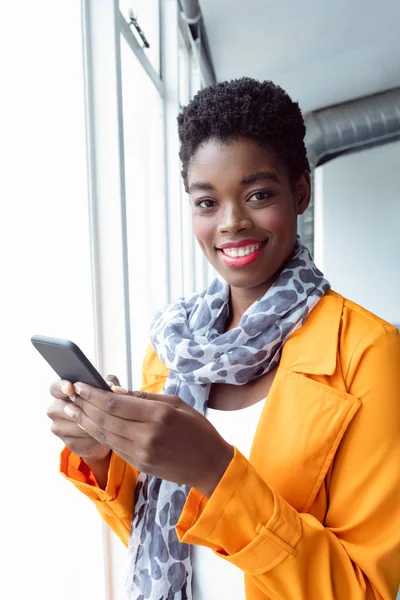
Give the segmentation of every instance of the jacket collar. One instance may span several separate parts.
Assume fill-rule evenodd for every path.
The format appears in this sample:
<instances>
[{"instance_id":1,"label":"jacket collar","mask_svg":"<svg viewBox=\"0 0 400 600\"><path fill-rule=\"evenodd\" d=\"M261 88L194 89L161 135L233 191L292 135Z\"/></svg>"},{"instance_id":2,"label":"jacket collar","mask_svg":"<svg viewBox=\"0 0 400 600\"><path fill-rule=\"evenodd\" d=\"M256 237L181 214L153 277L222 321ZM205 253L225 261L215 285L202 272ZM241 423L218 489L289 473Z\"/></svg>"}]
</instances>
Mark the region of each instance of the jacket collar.
<instances>
[{"instance_id":1,"label":"jacket collar","mask_svg":"<svg viewBox=\"0 0 400 600\"><path fill-rule=\"evenodd\" d=\"M323 375L333 375L336 368L338 349L338 340L344 301L343 297L331 290L315 306L307 318L303 326L296 330L283 346L280 366L289 370L306 374Z\"/></svg>"},{"instance_id":2,"label":"jacket collar","mask_svg":"<svg viewBox=\"0 0 400 600\"><path fill-rule=\"evenodd\" d=\"M296 330L283 346L280 362L280 367L299 373L318 375L333 375L336 369L339 333L344 302L344 298L331 290L317 303L302 326ZM149 347L148 353L150 357L145 363L144 371L147 375L166 377L169 371L158 358L153 349Z\"/></svg>"}]
</instances>

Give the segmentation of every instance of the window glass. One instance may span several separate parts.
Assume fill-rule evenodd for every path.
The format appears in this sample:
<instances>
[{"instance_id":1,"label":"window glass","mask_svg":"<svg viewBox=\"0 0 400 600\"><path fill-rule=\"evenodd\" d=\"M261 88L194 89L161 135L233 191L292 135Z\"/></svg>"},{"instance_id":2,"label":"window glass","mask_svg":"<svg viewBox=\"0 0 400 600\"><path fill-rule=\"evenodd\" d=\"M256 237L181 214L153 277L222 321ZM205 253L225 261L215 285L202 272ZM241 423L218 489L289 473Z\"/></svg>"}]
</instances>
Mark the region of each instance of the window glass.
<instances>
[{"instance_id":1,"label":"window glass","mask_svg":"<svg viewBox=\"0 0 400 600\"><path fill-rule=\"evenodd\" d=\"M190 57L189 50L184 40L182 35L179 36L178 57L179 79L179 101L181 107L187 104L190 98Z\"/></svg>"},{"instance_id":2,"label":"window glass","mask_svg":"<svg viewBox=\"0 0 400 600\"><path fill-rule=\"evenodd\" d=\"M0 246L2 280L1 317L3 382L7 381L9 392L3 393L0 449L2 457L2 510L1 543L6 561L1 571L1 597L14 600L27 596L44 600L81 600L105 598L102 526L94 508L59 472L59 455L63 445L50 431L51 423L46 414L50 402L49 385L57 376L29 342L34 333L72 339L80 346L90 360L94 361L94 344L88 212L80 1L73 0L61 5L45 1L37 3L27 20L16 13L11 20L7 9L22 10L19 3L0 3L0 36L8 51L7 59L8 75L1 75L2 100L7 102L4 111L0 100L0 154L6 149L0 181L0 195L2 207L2 228ZM18 21L18 35L10 24Z\"/></svg>"},{"instance_id":3,"label":"window glass","mask_svg":"<svg viewBox=\"0 0 400 600\"><path fill-rule=\"evenodd\" d=\"M200 89L201 87L201 82L200 71L199 67L198 62L191 51L189 56L190 60L190 93L192 98Z\"/></svg>"},{"instance_id":4,"label":"window glass","mask_svg":"<svg viewBox=\"0 0 400 600\"><path fill-rule=\"evenodd\" d=\"M133 380L136 387L140 383L142 359L144 350L148 342L148 332L150 323L155 310L166 304L166 278L167 274L165 196L163 146L163 110L161 98L156 88L121 35L122 83L127 216L129 281L132 348Z\"/></svg>"},{"instance_id":5,"label":"window glass","mask_svg":"<svg viewBox=\"0 0 400 600\"><path fill-rule=\"evenodd\" d=\"M214 276L214 270L208 267L208 263L205 258L194 236L192 224L190 201L189 196L185 190L182 181L181 186L182 239L182 245L183 251L182 255L183 277L183 293L187 295L202 290ZM179 51L178 55L179 73L179 102L181 107L186 105L197 92L200 87L200 80L197 62L190 47L185 41L183 35L179 36Z\"/></svg>"},{"instance_id":6,"label":"window glass","mask_svg":"<svg viewBox=\"0 0 400 600\"><path fill-rule=\"evenodd\" d=\"M195 241L192 224L190 202L188 194L185 191L182 179L180 189L182 228L181 236L182 240L182 262L183 284L183 293L187 296L195 291L194 249ZM180 108L188 104L190 97L190 63L189 50L184 39L182 34L180 34L178 47L179 91L179 100Z\"/></svg>"}]
</instances>

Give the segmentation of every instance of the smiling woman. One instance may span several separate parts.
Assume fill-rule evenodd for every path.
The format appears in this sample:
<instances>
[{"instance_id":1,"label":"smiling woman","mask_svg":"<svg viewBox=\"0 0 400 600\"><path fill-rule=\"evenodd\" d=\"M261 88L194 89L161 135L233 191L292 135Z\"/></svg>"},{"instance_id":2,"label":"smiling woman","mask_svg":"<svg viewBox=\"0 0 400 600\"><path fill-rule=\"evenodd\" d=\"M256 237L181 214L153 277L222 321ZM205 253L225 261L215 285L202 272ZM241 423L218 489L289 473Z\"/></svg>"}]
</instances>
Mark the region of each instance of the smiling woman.
<instances>
[{"instance_id":1,"label":"smiling woman","mask_svg":"<svg viewBox=\"0 0 400 600\"><path fill-rule=\"evenodd\" d=\"M115 387L109 393L78 383L56 382L51 389L56 399L50 415L65 426L56 432L67 443L62 455L62 472L96 505L104 519L129 548L128 596L135 600L262 600L390 600L396 596L400 569L400 485L398 471L400 456L400 340L396 328L333 291L297 235L297 217L307 209L310 197L310 173L304 143L305 127L299 107L276 84L243 78L201 90L178 117L183 181L189 194L195 235L204 254L219 275L204 291L176 301L155 314L143 367L143 389L137 392ZM66 434L77 426L91 452L79 454L76 442Z\"/></svg>"}]
</instances>

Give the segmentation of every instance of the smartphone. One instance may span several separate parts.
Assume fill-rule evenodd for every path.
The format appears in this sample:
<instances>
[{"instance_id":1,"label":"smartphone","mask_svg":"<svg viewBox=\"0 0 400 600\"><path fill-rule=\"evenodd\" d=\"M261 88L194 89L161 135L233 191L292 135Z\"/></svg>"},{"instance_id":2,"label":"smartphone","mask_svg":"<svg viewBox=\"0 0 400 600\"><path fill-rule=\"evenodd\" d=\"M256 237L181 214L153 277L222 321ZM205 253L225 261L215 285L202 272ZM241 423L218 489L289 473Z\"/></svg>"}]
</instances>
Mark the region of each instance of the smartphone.
<instances>
[{"instance_id":1,"label":"smartphone","mask_svg":"<svg viewBox=\"0 0 400 600\"><path fill-rule=\"evenodd\" d=\"M33 335L31 339L33 345L53 369L61 379L67 380L72 383L81 382L103 390L109 391L111 389L100 374L87 358L76 344L68 340L37 335Z\"/></svg>"}]
</instances>

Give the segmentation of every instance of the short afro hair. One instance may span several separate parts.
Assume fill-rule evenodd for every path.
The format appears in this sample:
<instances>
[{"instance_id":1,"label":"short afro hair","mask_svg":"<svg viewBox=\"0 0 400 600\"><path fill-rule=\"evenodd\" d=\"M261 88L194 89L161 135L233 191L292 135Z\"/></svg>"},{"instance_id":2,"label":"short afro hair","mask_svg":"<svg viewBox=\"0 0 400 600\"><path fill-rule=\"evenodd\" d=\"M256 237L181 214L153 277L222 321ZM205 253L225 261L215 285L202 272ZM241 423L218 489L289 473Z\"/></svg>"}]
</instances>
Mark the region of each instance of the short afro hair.
<instances>
[{"instance_id":1,"label":"short afro hair","mask_svg":"<svg viewBox=\"0 0 400 600\"><path fill-rule=\"evenodd\" d=\"M198 92L187 106L183 108L178 117L178 132L181 146L179 155L182 163L182 175L186 190L188 192L188 169L190 160L201 144L211 139L227 142L241 138L251 139L259 145L273 151L288 169L290 179L293 184L306 170L310 170L304 143L305 127L301 111L298 104L292 100L284 90L271 81L260 81L247 77L219 83L205 88Z\"/></svg>"}]
</instances>

